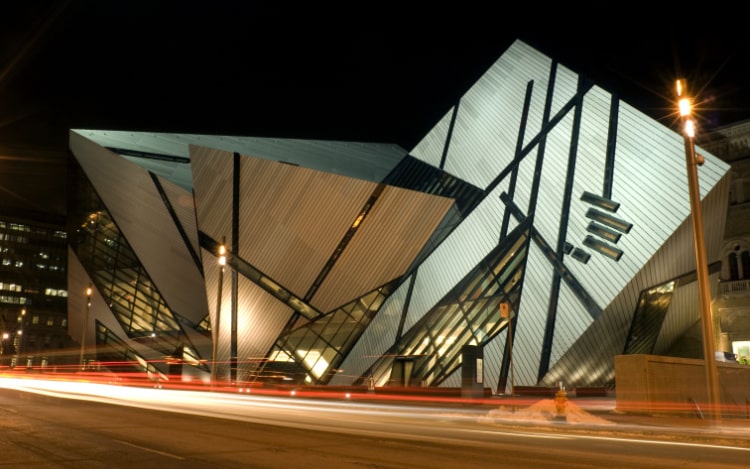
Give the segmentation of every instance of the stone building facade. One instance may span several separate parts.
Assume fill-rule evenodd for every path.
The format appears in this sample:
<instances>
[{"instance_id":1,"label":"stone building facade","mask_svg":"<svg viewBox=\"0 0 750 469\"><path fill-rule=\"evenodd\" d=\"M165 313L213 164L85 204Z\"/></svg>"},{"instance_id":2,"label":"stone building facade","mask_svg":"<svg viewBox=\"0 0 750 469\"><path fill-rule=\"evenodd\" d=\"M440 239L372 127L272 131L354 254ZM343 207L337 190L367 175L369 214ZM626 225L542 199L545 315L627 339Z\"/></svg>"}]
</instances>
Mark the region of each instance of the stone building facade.
<instances>
[{"instance_id":1,"label":"stone building facade","mask_svg":"<svg viewBox=\"0 0 750 469\"><path fill-rule=\"evenodd\" d=\"M750 120L734 123L701 136L700 147L724 160L731 165L731 185L726 223L724 242L721 255L722 265L718 288L713 304L717 338L716 345L718 349L736 354L739 359L750 357Z\"/></svg>"}]
</instances>

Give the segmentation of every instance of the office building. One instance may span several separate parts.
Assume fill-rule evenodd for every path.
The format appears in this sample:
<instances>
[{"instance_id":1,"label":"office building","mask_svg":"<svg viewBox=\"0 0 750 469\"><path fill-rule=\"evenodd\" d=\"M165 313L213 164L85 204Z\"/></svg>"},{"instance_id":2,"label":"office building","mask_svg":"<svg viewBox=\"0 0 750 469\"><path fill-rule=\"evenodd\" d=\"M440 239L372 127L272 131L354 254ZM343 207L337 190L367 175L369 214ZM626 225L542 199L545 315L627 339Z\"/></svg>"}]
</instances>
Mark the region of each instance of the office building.
<instances>
[{"instance_id":1,"label":"office building","mask_svg":"<svg viewBox=\"0 0 750 469\"><path fill-rule=\"evenodd\" d=\"M8 214L0 216L0 327L2 331L2 346L0 350L0 366L42 367L66 364L65 356L59 352L75 344L68 335L67 310L67 237L64 219L39 213L26 212L22 214Z\"/></svg>"}]
</instances>

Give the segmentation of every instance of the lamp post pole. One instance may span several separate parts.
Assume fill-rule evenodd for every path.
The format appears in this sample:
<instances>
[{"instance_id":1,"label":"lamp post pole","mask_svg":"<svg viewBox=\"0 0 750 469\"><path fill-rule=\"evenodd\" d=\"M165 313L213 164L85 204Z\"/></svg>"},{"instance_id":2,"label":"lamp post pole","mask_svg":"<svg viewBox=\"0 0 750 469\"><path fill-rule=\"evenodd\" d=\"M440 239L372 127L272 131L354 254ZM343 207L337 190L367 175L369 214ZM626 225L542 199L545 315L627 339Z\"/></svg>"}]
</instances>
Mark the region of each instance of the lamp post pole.
<instances>
[{"instance_id":1,"label":"lamp post pole","mask_svg":"<svg viewBox=\"0 0 750 469\"><path fill-rule=\"evenodd\" d=\"M23 334L25 326L25 322L26 312L25 308L21 310L21 315L20 328L17 334L21 336L19 339L19 347L18 352L19 360L23 360L23 354L24 336Z\"/></svg>"},{"instance_id":2,"label":"lamp post pole","mask_svg":"<svg viewBox=\"0 0 750 469\"><path fill-rule=\"evenodd\" d=\"M219 267L217 291L217 302L215 319L215 323L212 327L213 335L212 353L211 376L210 380L212 388L215 385L217 372L218 360L218 343L220 332L220 321L222 301L222 290L224 267L226 263L226 254L225 237L222 237L222 243L218 249L218 259Z\"/></svg>"},{"instance_id":3,"label":"lamp post pole","mask_svg":"<svg viewBox=\"0 0 750 469\"><path fill-rule=\"evenodd\" d=\"M90 283L86 291L86 303L84 320L82 330L82 334L80 355L80 359L79 359L81 370L85 370L84 361L84 354L85 346L86 332L88 321L91 303L92 287Z\"/></svg>"},{"instance_id":4,"label":"lamp post pole","mask_svg":"<svg viewBox=\"0 0 750 469\"><path fill-rule=\"evenodd\" d=\"M679 111L682 121L692 219L697 279L699 294L703 339L703 349L708 390L710 420L714 424L719 424L721 419L720 396L718 382L718 373L715 356L713 325L711 311L707 255L706 254L700 195L697 171L697 166L703 164L703 156L695 154L695 125L691 116L692 110L691 98L687 95L686 81L680 78L676 83L676 90Z\"/></svg>"},{"instance_id":5,"label":"lamp post pole","mask_svg":"<svg viewBox=\"0 0 750 469\"><path fill-rule=\"evenodd\" d=\"M513 337L512 316L510 312L510 304L506 302L501 302L500 305L501 318L506 319L507 321L508 336L509 348L508 347L509 354L510 376L510 393L511 397L514 397L514 381L513 362L512 358L513 342Z\"/></svg>"},{"instance_id":6,"label":"lamp post pole","mask_svg":"<svg viewBox=\"0 0 750 469\"><path fill-rule=\"evenodd\" d=\"M2 335L2 342L0 346L0 357L2 357L5 353L6 349L8 345L7 343L10 338L10 334L7 332L3 332ZM5 359L3 359L2 363L4 366L5 360Z\"/></svg>"}]
</instances>

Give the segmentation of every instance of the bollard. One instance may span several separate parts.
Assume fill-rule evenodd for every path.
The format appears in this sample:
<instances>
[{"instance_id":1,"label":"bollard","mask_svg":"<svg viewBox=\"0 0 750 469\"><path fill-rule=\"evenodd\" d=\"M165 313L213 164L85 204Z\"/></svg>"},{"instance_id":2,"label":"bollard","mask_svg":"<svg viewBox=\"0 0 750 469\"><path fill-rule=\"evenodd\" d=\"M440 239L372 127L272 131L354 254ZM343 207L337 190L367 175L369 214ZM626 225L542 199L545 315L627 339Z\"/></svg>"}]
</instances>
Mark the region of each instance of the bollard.
<instances>
[{"instance_id":1,"label":"bollard","mask_svg":"<svg viewBox=\"0 0 750 469\"><path fill-rule=\"evenodd\" d=\"M555 406L556 410L555 421L567 421L566 408L568 403L567 400L567 394L561 382L558 390L555 394Z\"/></svg>"}]
</instances>

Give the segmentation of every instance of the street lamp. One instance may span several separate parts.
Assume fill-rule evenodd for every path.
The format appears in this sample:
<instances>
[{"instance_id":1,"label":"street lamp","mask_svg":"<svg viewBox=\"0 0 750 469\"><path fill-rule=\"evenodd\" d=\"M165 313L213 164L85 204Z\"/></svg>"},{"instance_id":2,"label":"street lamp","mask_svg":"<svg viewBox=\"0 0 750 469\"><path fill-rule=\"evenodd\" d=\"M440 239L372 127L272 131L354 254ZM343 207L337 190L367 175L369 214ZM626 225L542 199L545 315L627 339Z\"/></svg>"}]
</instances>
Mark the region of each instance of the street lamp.
<instances>
[{"instance_id":1,"label":"street lamp","mask_svg":"<svg viewBox=\"0 0 750 469\"><path fill-rule=\"evenodd\" d=\"M222 300L222 290L224 267L226 264L226 254L225 237L222 237L222 243L218 249L218 260L219 268L217 292L217 303L215 319L215 325L212 325L213 334L212 355L211 380L211 385L215 385L218 362L217 358L218 348L218 343L220 328L220 320Z\"/></svg>"},{"instance_id":2,"label":"street lamp","mask_svg":"<svg viewBox=\"0 0 750 469\"><path fill-rule=\"evenodd\" d=\"M85 370L84 361L84 351L85 347L86 331L89 315L91 303L92 289L91 283L85 291L86 297L86 302L85 315L82 330L83 330L82 334L80 356L80 364L81 370Z\"/></svg>"},{"instance_id":3,"label":"street lamp","mask_svg":"<svg viewBox=\"0 0 750 469\"><path fill-rule=\"evenodd\" d=\"M7 332L3 332L2 335L2 340L0 348L0 356L4 355L8 344L7 343L11 335Z\"/></svg>"},{"instance_id":4,"label":"street lamp","mask_svg":"<svg viewBox=\"0 0 750 469\"><path fill-rule=\"evenodd\" d=\"M695 123L692 117L692 103L687 91L686 81L679 78L676 82L676 92L684 140L688 180L694 239L694 245L696 261L696 269L700 303L703 339L703 349L708 390L710 419L717 425L721 420L720 398L718 380L718 372L715 357L713 326L711 312L708 267L704 236L700 195L697 172L697 165L702 165L704 161L703 155L696 155L694 139L695 135Z\"/></svg>"},{"instance_id":5,"label":"street lamp","mask_svg":"<svg viewBox=\"0 0 750 469\"><path fill-rule=\"evenodd\" d=\"M22 308L20 315L20 327L17 333L18 336L20 336L19 340L19 344L18 353L19 359L22 359L24 338L23 333L25 322L26 310Z\"/></svg>"},{"instance_id":6,"label":"street lamp","mask_svg":"<svg viewBox=\"0 0 750 469\"><path fill-rule=\"evenodd\" d=\"M509 354L510 376L510 394L512 398L514 395L514 383L513 362L512 358L513 344L513 332L512 317L510 311L510 307L509 303L505 302L500 302L500 312L501 318L507 320L507 324L509 347L508 346Z\"/></svg>"}]
</instances>

